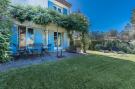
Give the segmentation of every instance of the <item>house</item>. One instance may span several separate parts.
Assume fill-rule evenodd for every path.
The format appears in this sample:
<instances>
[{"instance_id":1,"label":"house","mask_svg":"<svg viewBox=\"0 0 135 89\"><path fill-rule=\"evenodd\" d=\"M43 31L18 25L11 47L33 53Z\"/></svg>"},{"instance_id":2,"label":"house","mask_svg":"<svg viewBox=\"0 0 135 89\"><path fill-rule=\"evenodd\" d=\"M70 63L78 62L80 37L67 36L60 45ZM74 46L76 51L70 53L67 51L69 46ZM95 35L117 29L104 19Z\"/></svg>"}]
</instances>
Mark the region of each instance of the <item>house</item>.
<instances>
[{"instance_id":1,"label":"house","mask_svg":"<svg viewBox=\"0 0 135 89\"><path fill-rule=\"evenodd\" d=\"M36 23L26 21L22 23L18 22L19 21L14 20L14 24L12 30L11 45L13 53L17 53L19 49L32 49L39 48L39 50L41 45L45 46L44 47L44 48L48 48L49 52L55 52L57 49L60 50L62 49L63 50L67 49L69 46L69 39L67 33L65 29L61 27L60 26L57 34L57 26L55 24L51 24L45 27L45 26L34 24ZM64 0L11 0L12 5L21 5L25 6L29 5L34 6L39 6L43 8L49 8L58 11L59 13L67 15L70 14L71 4L68 2ZM33 45L38 45L36 46L31 46ZM58 48L57 47L58 44ZM57 42L58 40L58 43Z\"/></svg>"}]
</instances>

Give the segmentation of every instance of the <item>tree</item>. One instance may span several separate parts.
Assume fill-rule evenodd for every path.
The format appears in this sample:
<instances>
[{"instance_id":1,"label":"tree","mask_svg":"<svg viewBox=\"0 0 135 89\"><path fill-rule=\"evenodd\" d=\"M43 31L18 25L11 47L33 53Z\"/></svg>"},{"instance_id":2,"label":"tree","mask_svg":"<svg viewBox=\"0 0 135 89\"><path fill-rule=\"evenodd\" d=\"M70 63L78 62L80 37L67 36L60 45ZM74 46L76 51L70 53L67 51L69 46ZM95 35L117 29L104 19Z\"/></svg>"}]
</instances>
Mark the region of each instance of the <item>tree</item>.
<instances>
[{"instance_id":1,"label":"tree","mask_svg":"<svg viewBox=\"0 0 135 89\"><path fill-rule=\"evenodd\" d=\"M9 1L7 0L1 0L0 3L0 62L4 62L9 60L9 45L10 41L9 43L10 38L10 34L11 22L9 12L8 5L9 7Z\"/></svg>"},{"instance_id":2,"label":"tree","mask_svg":"<svg viewBox=\"0 0 135 89\"><path fill-rule=\"evenodd\" d=\"M75 16L74 16L71 14L69 15L62 19L64 20L62 21L63 23L61 26L65 28L67 30L68 36L70 40L70 48L71 50L74 49L74 41L73 34L77 26L77 23L75 19Z\"/></svg>"},{"instance_id":3,"label":"tree","mask_svg":"<svg viewBox=\"0 0 135 89\"><path fill-rule=\"evenodd\" d=\"M109 36L113 37L117 37L118 33L118 31L114 29L111 29L109 32Z\"/></svg>"},{"instance_id":4,"label":"tree","mask_svg":"<svg viewBox=\"0 0 135 89\"><path fill-rule=\"evenodd\" d=\"M85 48L86 44L85 41L86 43L85 39L86 40L85 38L88 34L88 28L89 24L87 19L83 14L79 13L73 13L71 14L65 18L64 23L63 21L64 25L63 27L67 29L68 34L70 41L70 47L71 49L74 48L74 41L73 34L74 32L78 32L82 33L81 35L82 37L80 38L82 38L81 42L82 40L83 47L83 51L86 52L86 46Z\"/></svg>"},{"instance_id":5,"label":"tree","mask_svg":"<svg viewBox=\"0 0 135 89\"><path fill-rule=\"evenodd\" d=\"M88 27L89 29L89 24L88 20L83 14L79 13L73 13L73 17L74 16L76 22L75 27L75 31L81 32L81 38L82 44L83 52L86 53L86 48L88 47L86 47L89 42L90 41L86 38L89 38L89 33L88 29L89 31Z\"/></svg>"},{"instance_id":6,"label":"tree","mask_svg":"<svg viewBox=\"0 0 135 89\"><path fill-rule=\"evenodd\" d=\"M100 41L104 40L106 32L105 34L105 32L97 31L92 31L91 34L91 39L94 40Z\"/></svg>"},{"instance_id":7,"label":"tree","mask_svg":"<svg viewBox=\"0 0 135 89\"><path fill-rule=\"evenodd\" d=\"M135 8L132 12L131 23L134 24L135 24Z\"/></svg>"}]
</instances>

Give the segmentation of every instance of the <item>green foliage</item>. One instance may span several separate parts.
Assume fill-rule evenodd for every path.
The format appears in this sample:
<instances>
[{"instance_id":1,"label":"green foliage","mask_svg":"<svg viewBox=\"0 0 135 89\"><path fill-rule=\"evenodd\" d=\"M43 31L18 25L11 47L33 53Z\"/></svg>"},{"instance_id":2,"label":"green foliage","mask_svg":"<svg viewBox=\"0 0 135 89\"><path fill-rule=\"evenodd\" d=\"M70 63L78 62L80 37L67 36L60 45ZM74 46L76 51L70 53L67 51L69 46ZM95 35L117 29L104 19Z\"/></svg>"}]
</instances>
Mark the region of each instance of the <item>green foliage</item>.
<instances>
[{"instance_id":1,"label":"green foliage","mask_svg":"<svg viewBox=\"0 0 135 89\"><path fill-rule=\"evenodd\" d=\"M102 49L102 44L96 44L94 47L95 50L98 51Z\"/></svg>"},{"instance_id":2,"label":"green foliage","mask_svg":"<svg viewBox=\"0 0 135 89\"><path fill-rule=\"evenodd\" d=\"M82 39L86 39L85 38L86 33L87 35L88 29L89 24L87 19L84 15L79 13L75 13L68 15L63 15L53 10L48 9L44 9L40 7L36 7L36 8L28 6L29 7L18 6L14 7L11 11L12 17L16 19L21 22L27 21L31 21L37 24L43 25L47 25L51 23L53 23L57 25L58 26L57 29L57 31L59 26L60 26L66 29L68 33L68 35L70 39L70 46L74 46L73 34L75 32L73 31L82 32ZM86 41L82 40L83 47L85 50Z\"/></svg>"},{"instance_id":3,"label":"green foliage","mask_svg":"<svg viewBox=\"0 0 135 89\"><path fill-rule=\"evenodd\" d=\"M9 1L7 0L1 0L0 3L0 62L5 62L9 60L10 60L9 53L9 44L10 32L11 24L12 24L9 13L8 4L9 6Z\"/></svg>"},{"instance_id":4,"label":"green foliage","mask_svg":"<svg viewBox=\"0 0 135 89\"><path fill-rule=\"evenodd\" d=\"M74 29L77 31L82 32L86 32L87 34L89 25L88 19L82 14L80 13L74 13L70 15L73 20L73 17L76 24L74 24Z\"/></svg>"},{"instance_id":5,"label":"green foliage","mask_svg":"<svg viewBox=\"0 0 135 89\"><path fill-rule=\"evenodd\" d=\"M10 60L9 53L9 40L10 34L7 32L5 32L1 33L0 31L0 62L5 62Z\"/></svg>"},{"instance_id":6,"label":"green foliage","mask_svg":"<svg viewBox=\"0 0 135 89\"><path fill-rule=\"evenodd\" d=\"M89 23L87 19L83 14L77 13L73 13L73 15L75 18L77 23L75 27L76 31L78 31L82 33L81 40L82 44L83 52L86 53L86 51L88 48L89 42L89 38L88 31Z\"/></svg>"},{"instance_id":7,"label":"green foliage","mask_svg":"<svg viewBox=\"0 0 135 89\"><path fill-rule=\"evenodd\" d=\"M89 50L97 50L96 47L97 49L96 45L100 45L98 44L102 45L104 41L102 40L92 40L89 45Z\"/></svg>"},{"instance_id":8,"label":"green foliage","mask_svg":"<svg viewBox=\"0 0 135 89\"><path fill-rule=\"evenodd\" d=\"M40 7L36 7L36 8L29 6L26 7L22 6L15 6L14 8L13 6L13 10L12 8L10 12L13 18L21 22L22 23L25 21L31 21L37 24L44 25L46 25L52 22L52 18L48 12L48 9L44 9Z\"/></svg>"},{"instance_id":9,"label":"green foliage","mask_svg":"<svg viewBox=\"0 0 135 89\"><path fill-rule=\"evenodd\" d=\"M86 53L86 51L89 47L90 42L90 38L88 34L86 33L82 33L81 41L82 43L83 52Z\"/></svg>"},{"instance_id":10,"label":"green foliage","mask_svg":"<svg viewBox=\"0 0 135 89\"><path fill-rule=\"evenodd\" d=\"M112 40L114 41L108 40L104 41L92 41L89 49L92 50L102 50L115 51L120 51L131 54L135 54L135 46L130 43L117 40Z\"/></svg>"},{"instance_id":11,"label":"green foliage","mask_svg":"<svg viewBox=\"0 0 135 89\"><path fill-rule=\"evenodd\" d=\"M7 5L9 4L9 0L0 0L0 17L2 14L6 14L1 12L6 12L7 10Z\"/></svg>"},{"instance_id":12,"label":"green foliage","mask_svg":"<svg viewBox=\"0 0 135 89\"><path fill-rule=\"evenodd\" d=\"M86 48L86 46L88 41L87 41L86 37L87 38L89 24L87 19L83 14L77 13L72 13L74 14L70 14L66 19L65 24L65 28L69 30L67 30L68 32L68 33L70 40L70 46L74 46L73 35L74 31L79 32L83 33L82 34L81 38L82 46L83 49L85 53L86 51L87 46Z\"/></svg>"},{"instance_id":13,"label":"green foliage","mask_svg":"<svg viewBox=\"0 0 135 89\"><path fill-rule=\"evenodd\" d=\"M53 19L53 17L49 14L49 10L47 9L43 9L39 7L36 9L36 12L32 12L36 15L33 15L33 19L34 17L33 22L35 22L37 24L43 25L47 25L51 23Z\"/></svg>"}]
</instances>

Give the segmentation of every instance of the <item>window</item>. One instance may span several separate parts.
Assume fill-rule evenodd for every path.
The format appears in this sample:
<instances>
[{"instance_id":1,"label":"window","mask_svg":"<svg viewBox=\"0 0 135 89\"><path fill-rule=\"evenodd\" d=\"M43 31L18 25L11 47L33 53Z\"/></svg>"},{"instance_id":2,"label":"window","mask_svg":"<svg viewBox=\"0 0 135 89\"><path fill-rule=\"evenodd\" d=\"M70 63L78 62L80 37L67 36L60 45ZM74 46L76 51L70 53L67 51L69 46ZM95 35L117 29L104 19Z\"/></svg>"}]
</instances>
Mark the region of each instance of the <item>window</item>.
<instances>
[{"instance_id":1,"label":"window","mask_svg":"<svg viewBox=\"0 0 135 89\"><path fill-rule=\"evenodd\" d=\"M31 28L26 29L26 27L24 26L20 26L18 27L19 31L19 46L20 48L24 48L28 45L29 46L34 44L34 30Z\"/></svg>"},{"instance_id":2,"label":"window","mask_svg":"<svg viewBox=\"0 0 135 89\"><path fill-rule=\"evenodd\" d=\"M33 45L34 43L34 32L32 28L28 28L27 37L27 45Z\"/></svg>"},{"instance_id":3,"label":"window","mask_svg":"<svg viewBox=\"0 0 135 89\"><path fill-rule=\"evenodd\" d=\"M58 9L58 12L61 13L62 13L62 11L59 7Z\"/></svg>"},{"instance_id":4,"label":"window","mask_svg":"<svg viewBox=\"0 0 135 89\"><path fill-rule=\"evenodd\" d=\"M26 46L26 27L22 26L20 26L18 27L19 31L19 47L22 48Z\"/></svg>"},{"instance_id":5,"label":"window","mask_svg":"<svg viewBox=\"0 0 135 89\"><path fill-rule=\"evenodd\" d=\"M65 8L63 8L63 14L66 15L68 14L68 10Z\"/></svg>"},{"instance_id":6,"label":"window","mask_svg":"<svg viewBox=\"0 0 135 89\"><path fill-rule=\"evenodd\" d=\"M58 39L57 39L57 32L54 32L54 43L56 48L57 47L57 44L58 44L58 47L61 47L62 46L62 33L58 32ZM58 42L58 43L57 43Z\"/></svg>"},{"instance_id":7,"label":"window","mask_svg":"<svg viewBox=\"0 0 135 89\"><path fill-rule=\"evenodd\" d=\"M55 6L52 7L54 8L52 9L57 10L57 7Z\"/></svg>"},{"instance_id":8,"label":"window","mask_svg":"<svg viewBox=\"0 0 135 89\"><path fill-rule=\"evenodd\" d=\"M60 13L64 12L61 10L64 10L60 7L56 5L55 6L54 4L53 9L59 12Z\"/></svg>"}]
</instances>

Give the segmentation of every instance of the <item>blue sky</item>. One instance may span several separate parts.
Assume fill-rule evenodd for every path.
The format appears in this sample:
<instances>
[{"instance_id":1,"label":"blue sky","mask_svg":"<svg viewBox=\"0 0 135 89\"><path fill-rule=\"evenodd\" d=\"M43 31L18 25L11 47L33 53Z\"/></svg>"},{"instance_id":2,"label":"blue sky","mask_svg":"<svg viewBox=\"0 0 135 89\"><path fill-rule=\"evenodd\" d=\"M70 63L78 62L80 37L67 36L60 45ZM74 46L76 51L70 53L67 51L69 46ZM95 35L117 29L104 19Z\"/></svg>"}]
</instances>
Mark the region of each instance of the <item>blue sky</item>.
<instances>
[{"instance_id":1,"label":"blue sky","mask_svg":"<svg viewBox=\"0 0 135 89\"><path fill-rule=\"evenodd\" d=\"M133 7L134 9L135 7L135 0L66 0L69 1L71 4L72 2L73 8L72 6L72 11L76 11L76 10L80 9L82 13L83 13L88 17L91 22L91 30L107 31L111 29L115 29L119 30L119 31L123 29L124 25L125 25L130 22L131 15Z\"/></svg>"}]
</instances>

